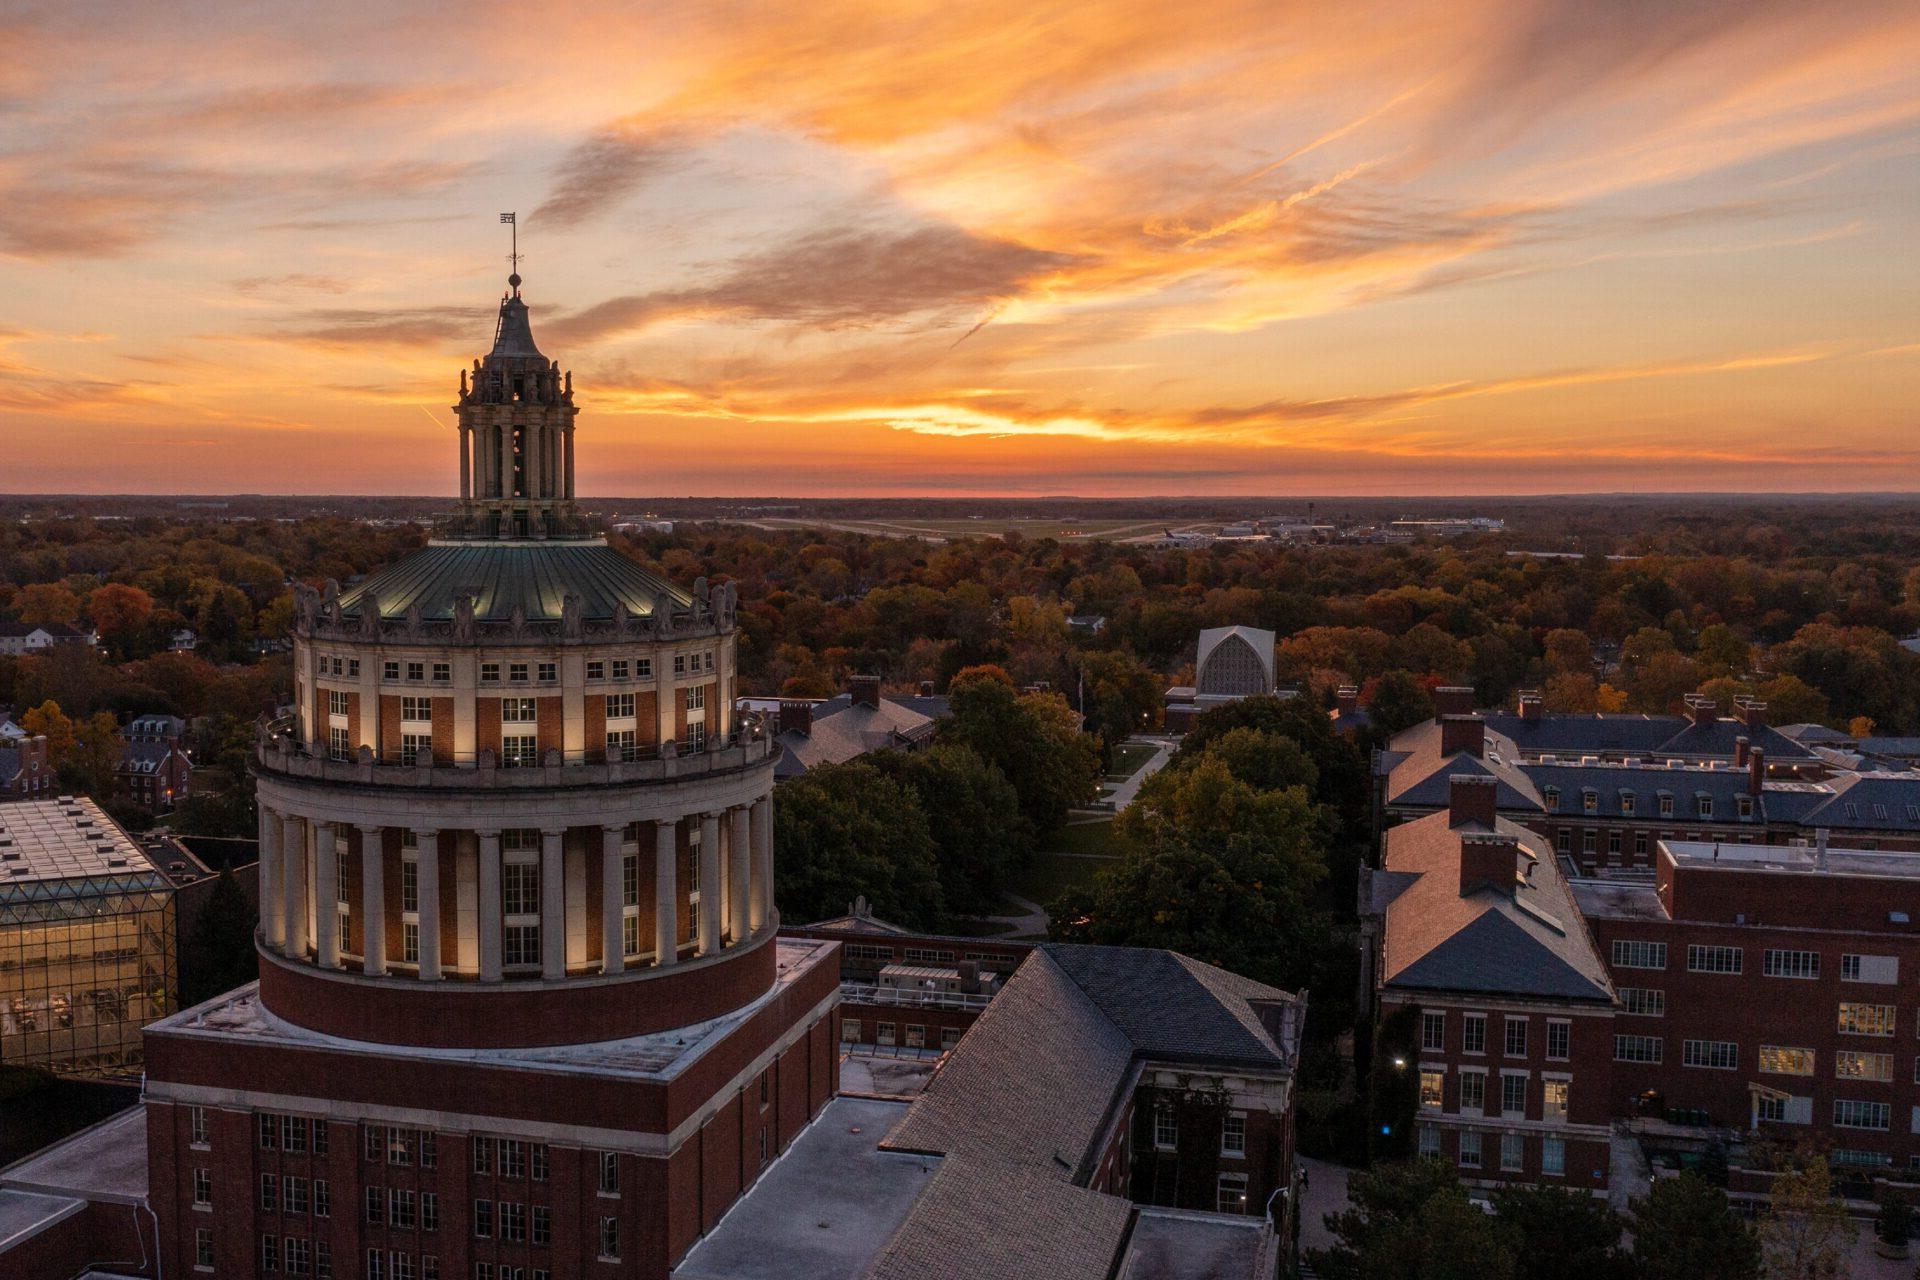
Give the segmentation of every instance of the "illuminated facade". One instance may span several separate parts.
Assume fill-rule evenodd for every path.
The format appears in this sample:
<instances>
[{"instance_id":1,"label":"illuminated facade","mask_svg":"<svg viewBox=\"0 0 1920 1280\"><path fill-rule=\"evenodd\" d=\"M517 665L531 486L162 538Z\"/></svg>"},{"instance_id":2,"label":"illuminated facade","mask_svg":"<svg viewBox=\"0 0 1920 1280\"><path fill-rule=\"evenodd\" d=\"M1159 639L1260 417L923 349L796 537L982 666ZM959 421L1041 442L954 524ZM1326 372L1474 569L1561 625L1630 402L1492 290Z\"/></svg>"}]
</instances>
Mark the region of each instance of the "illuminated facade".
<instances>
[{"instance_id":1,"label":"illuminated facade","mask_svg":"<svg viewBox=\"0 0 1920 1280\"><path fill-rule=\"evenodd\" d=\"M734 713L735 599L731 587L675 587L581 528L574 512L571 380L535 347L516 275L489 355L463 376L459 404L461 510L429 546L350 589L299 590L294 633L295 713L264 733L254 758L261 822L259 984L167 1020L149 1034L149 1172L168 1270L339 1275L378 1280L663 1274L824 1104L836 1086L838 981L830 944L779 940L773 900L771 798L779 746L756 719Z\"/></svg>"},{"instance_id":2,"label":"illuminated facade","mask_svg":"<svg viewBox=\"0 0 1920 1280\"><path fill-rule=\"evenodd\" d=\"M143 1025L174 1010L176 998L174 888L126 834L89 799L64 797L0 805L0 1062L62 1071L113 1072L139 1068Z\"/></svg>"}]
</instances>

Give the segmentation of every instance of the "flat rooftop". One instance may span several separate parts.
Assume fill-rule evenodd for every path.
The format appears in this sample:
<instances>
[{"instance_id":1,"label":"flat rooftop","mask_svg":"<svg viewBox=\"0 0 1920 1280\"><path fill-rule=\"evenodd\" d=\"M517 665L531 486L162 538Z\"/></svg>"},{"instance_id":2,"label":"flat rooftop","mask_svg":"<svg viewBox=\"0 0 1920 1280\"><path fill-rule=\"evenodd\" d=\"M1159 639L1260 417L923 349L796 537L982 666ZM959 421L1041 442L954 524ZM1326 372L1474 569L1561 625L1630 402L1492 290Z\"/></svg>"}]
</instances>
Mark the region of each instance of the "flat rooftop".
<instances>
[{"instance_id":1,"label":"flat rooftop","mask_svg":"<svg viewBox=\"0 0 1920 1280\"><path fill-rule=\"evenodd\" d=\"M0 1262L8 1250L40 1232L85 1209L85 1202L79 1199L21 1191L0 1186Z\"/></svg>"},{"instance_id":2,"label":"flat rooftop","mask_svg":"<svg viewBox=\"0 0 1920 1280\"><path fill-rule=\"evenodd\" d=\"M1666 922L1669 917L1654 885L1650 882L1594 879L1571 879L1568 884L1583 917Z\"/></svg>"},{"instance_id":3,"label":"flat rooftop","mask_svg":"<svg viewBox=\"0 0 1920 1280\"><path fill-rule=\"evenodd\" d=\"M147 1130L143 1107L135 1104L0 1171L0 1190L99 1201L137 1202L147 1195Z\"/></svg>"},{"instance_id":4,"label":"flat rooftop","mask_svg":"<svg viewBox=\"0 0 1920 1280\"><path fill-rule=\"evenodd\" d=\"M152 877L154 888L168 884L134 839L87 797L61 797L0 803L0 893L11 887L55 881L75 881L113 877Z\"/></svg>"},{"instance_id":5,"label":"flat rooftop","mask_svg":"<svg viewBox=\"0 0 1920 1280\"><path fill-rule=\"evenodd\" d=\"M691 1250L672 1275L678 1280L858 1280L903 1222L941 1164L939 1157L881 1151L876 1144L908 1110L905 1101L842 1097L835 1098L706 1237Z\"/></svg>"},{"instance_id":6,"label":"flat rooftop","mask_svg":"<svg viewBox=\"0 0 1920 1280\"><path fill-rule=\"evenodd\" d=\"M1823 853L1812 846L1743 844L1722 842L1664 840L1659 843L1670 853L1677 866L1693 869L1723 869L1798 874L1833 874L1857 877L1900 879L1920 879L1920 853L1860 849L1831 846Z\"/></svg>"},{"instance_id":7,"label":"flat rooftop","mask_svg":"<svg viewBox=\"0 0 1920 1280\"><path fill-rule=\"evenodd\" d=\"M750 1004L714 1019L645 1035L572 1045L517 1048L436 1048L364 1042L317 1032L280 1019L260 1004L256 982L149 1025L148 1031L197 1038L375 1055L383 1059L415 1059L563 1073L576 1072L659 1080L673 1079L819 963L838 961L832 955L836 942L781 937L776 940L776 978L769 990Z\"/></svg>"},{"instance_id":8,"label":"flat rooftop","mask_svg":"<svg viewBox=\"0 0 1920 1280\"><path fill-rule=\"evenodd\" d=\"M1263 1218L1205 1214L1143 1207L1136 1221L1125 1256L1117 1272L1118 1280L1264 1280L1276 1273L1275 1237L1264 1229Z\"/></svg>"}]
</instances>

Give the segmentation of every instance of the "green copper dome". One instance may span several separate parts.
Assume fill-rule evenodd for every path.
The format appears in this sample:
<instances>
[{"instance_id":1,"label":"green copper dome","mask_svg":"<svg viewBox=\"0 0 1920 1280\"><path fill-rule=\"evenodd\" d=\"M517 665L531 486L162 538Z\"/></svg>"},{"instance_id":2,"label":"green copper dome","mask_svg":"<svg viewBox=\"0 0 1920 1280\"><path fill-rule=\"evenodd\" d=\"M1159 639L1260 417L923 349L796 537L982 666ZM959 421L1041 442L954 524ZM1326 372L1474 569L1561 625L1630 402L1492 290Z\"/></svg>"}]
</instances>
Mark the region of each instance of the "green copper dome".
<instances>
[{"instance_id":1,"label":"green copper dome","mask_svg":"<svg viewBox=\"0 0 1920 1280\"><path fill-rule=\"evenodd\" d=\"M476 620L506 622L519 607L529 622L561 621L565 596L579 596L583 620L608 620L622 604L630 617L641 618L653 615L656 597L666 596L678 610L691 606L691 595L644 568L599 538L555 541L438 541L341 593L342 613L357 615L365 598L375 597L382 618L401 618L416 606L423 621L450 621L458 597L472 596Z\"/></svg>"}]
</instances>

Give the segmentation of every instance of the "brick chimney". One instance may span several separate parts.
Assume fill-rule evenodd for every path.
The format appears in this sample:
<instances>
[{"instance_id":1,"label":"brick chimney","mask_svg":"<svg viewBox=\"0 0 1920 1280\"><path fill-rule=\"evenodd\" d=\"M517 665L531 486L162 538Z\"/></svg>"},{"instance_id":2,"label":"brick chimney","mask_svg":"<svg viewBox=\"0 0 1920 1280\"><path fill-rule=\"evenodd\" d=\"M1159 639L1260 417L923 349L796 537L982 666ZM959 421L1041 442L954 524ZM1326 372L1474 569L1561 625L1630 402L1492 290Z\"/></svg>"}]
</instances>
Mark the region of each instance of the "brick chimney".
<instances>
[{"instance_id":1,"label":"brick chimney","mask_svg":"<svg viewBox=\"0 0 1920 1280\"><path fill-rule=\"evenodd\" d=\"M1476 833L1461 836L1460 873L1460 893L1464 897L1488 886L1508 895L1513 893L1519 879L1518 867L1520 855L1517 839L1509 835Z\"/></svg>"},{"instance_id":2,"label":"brick chimney","mask_svg":"<svg viewBox=\"0 0 1920 1280\"><path fill-rule=\"evenodd\" d=\"M1734 703L1734 716L1751 729L1757 729L1765 726L1767 722L1767 703L1748 697L1737 697Z\"/></svg>"},{"instance_id":3,"label":"brick chimney","mask_svg":"<svg viewBox=\"0 0 1920 1280\"><path fill-rule=\"evenodd\" d=\"M1537 722L1541 720L1543 712L1543 697L1539 690L1521 690L1518 695L1518 711L1522 720L1528 722Z\"/></svg>"},{"instance_id":4,"label":"brick chimney","mask_svg":"<svg viewBox=\"0 0 1920 1280\"><path fill-rule=\"evenodd\" d=\"M1757 797L1761 795L1764 788L1766 773L1764 748L1752 747L1749 753L1749 793Z\"/></svg>"},{"instance_id":5,"label":"brick chimney","mask_svg":"<svg viewBox=\"0 0 1920 1280\"><path fill-rule=\"evenodd\" d=\"M1735 747L1734 764L1736 768L1748 768L1750 741L1745 735L1740 735L1735 738Z\"/></svg>"},{"instance_id":6,"label":"brick chimney","mask_svg":"<svg viewBox=\"0 0 1920 1280\"><path fill-rule=\"evenodd\" d=\"M1340 715L1350 715L1356 711L1358 704L1359 690L1354 686L1348 685L1339 687L1336 693L1337 710Z\"/></svg>"},{"instance_id":7,"label":"brick chimney","mask_svg":"<svg viewBox=\"0 0 1920 1280\"><path fill-rule=\"evenodd\" d=\"M863 704L872 709L878 709L881 681L878 675L854 675L849 679L848 692L853 703Z\"/></svg>"},{"instance_id":8,"label":"brick chimney","mask_svg":"<svg viewBox=\"0 0 1920 1280\"><path fill-rule=\"evenodd\" d=\"M1471 714L1475 709L1476 697L1474 689L1469 686L1441 686L1433 690L1432 697L1437 718Z\"/></svg>"},{"instance_id":9,"label":"brick chimney","mask_svg":"<svg viewBox=\"0 0 1920 1280\"><path fill-rule=\"evenodd\" d=\"M1700 727L1711 726L1719 717L1716 703L1711 699L1695 694L1687 696L1686 705L1694 725Z\"/></svg>"},{"instance_id":10,"label":"brick chimney","mask_svg":"<svg viewBox=\"0 0 1920 1280\"><path fill-rule=\"evenodd\" d=\"M1441 733L1441 754L1448 757L1464 751L1476 757L1484 755L1485 724L1478 716L1463 714L1448 714L1440 717Z\"/></svg>"},{"instance_id":11,"label":"brick chimney","mask_svg":"<svg viewBox=\"0 0 1920 1280\"><path fill-rule=\"evenodd\" d=\"M777 732L793 731L803 735L811 735L813 703L805 700L783 700L779 707L777 722Z\"/></svg>"},{"instance_id":12,"label":"brick chimney","mask_svg":"<svg viewBox=\"0 0 1920 1280\"><path fill-rule=\"evenodd\" d=\"M1472 822L1492 830L1497 819L1497 780L1490 775L1474 774L1455 774L1449 776L1449 826L1453 829Z\"/></svg>"}]
</instances>

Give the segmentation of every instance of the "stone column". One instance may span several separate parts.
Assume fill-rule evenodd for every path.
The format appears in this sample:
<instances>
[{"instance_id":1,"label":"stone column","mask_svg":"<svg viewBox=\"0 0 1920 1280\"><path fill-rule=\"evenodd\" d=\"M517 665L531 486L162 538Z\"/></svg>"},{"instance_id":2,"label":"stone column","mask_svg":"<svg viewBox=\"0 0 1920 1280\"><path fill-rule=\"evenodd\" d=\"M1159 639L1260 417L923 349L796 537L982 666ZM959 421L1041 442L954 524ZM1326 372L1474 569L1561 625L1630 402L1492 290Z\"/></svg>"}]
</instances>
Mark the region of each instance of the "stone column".
<instances>
[{"instance_id":1,"label":"stone column","mask_svg":"<svg viewBox=\"0 0 1920 1280\"><path fill-rule=\"evenodd\" d=\"M460 451L460 497L464 501L471 497L471 435L469 426L462 420L458 428Z\"/></svg>"},{"instance_id":2,"label":"stone column","mask_svg":"<svg viewBox=\"0 0 1920 1280\"><path fill-rule=\"evenodd\" d=\"M334 824L324 822L315 825L314 857L315 861L315 893L314 914L317 962L321 967L338 968L340 961L338 886L338 834Z\"/></svg>"},{"instance_id":3,"label":"stone column","mask_svg":"<svg viewBox=\"0 0 1920 1280\"><path fill-rule=\"evenodd\" d=\"M601 884L603 974L621 974L625 967L624 942L624 903L623 846L624 826L609 825L602 827L602 855Z\"/></svg>"},{"instance_id":4,"label":"stone column","mask_svg":"<svg viewBox=\"0 0 1920 1280\"><path fill-rule=\"evenodd\" d=\"M711 955L720 948L722 892L719 813L701 814L700 877L701 896L697 938L699 955Z\"/></svg>"},{"instance_id":5,"label":"stone column","mask_svg":"<svg viewBox=\"0 0 1920 1280\"><path fill-rule=\"evenodd\" d=\"M772 839L772 798L764 795L751 806L750 823L753 860L753 892L751 896L751 927L757 932L772 919L774 909Z\"/></svg>"},{"instance_id":6,"label":"stone column","mask_svg":"<svg viewBox=\"0 0 1920 1280\"><path fill-rule=\"evenodd\" d=\"M442 977L438 830L416 829L414 833L418 849L418 871L419 977L424 980L437 980Z\"/></svg>"},{"instance_id":7,"label":"stone column","mask_svg":"<svg viewBox=\"0 0 1920 1280\"><path fill-rule=\"evenodd\" d=\"M677 880L677 823L664 821L655 823L656 847L656 943L656 965L665 966L676 963L679 908Z\"/></svg>"},{"instance_id":8,"label":"stone column","mask_svg":"<svg viewBox=\"0 0 1920 1280\"><path fill-rule=\"evenodd\" d=\"M257 892L262 937L266 945L278 949L284 942L284 915L281 906L281 851L282 817L262 806L259 810L259 845L260 849Z\"/></svg>"},{"instance_id":9,"label":"stone column","mask_svg":"<svg viewBox=\"0 0 1920 1280\"><path fill-rule=\"evenodd\" d=\"M502 978L501 832L497 830L479 831L478 892L478 949L480 977L482 981L495 982Z\"/></svg>"},{"instance_id":10,"label":"stone column","mask_svg":"<svg viewBox=\"0 0 1920 1280\"><path fill-rule=\"evenodd\" d=\"M542 978L556 980L566 977L566 938L564 860L564 829L548 829L542 831L540 912L541 930Z\"/></svg>"},{"instance_id":11,"label":"stone column","mask_svg":"<svg viewBox=\"0 0 1920 1280\"><path fill-rule=\"evenodd\" d=\"M751 872L749 810L747 806L735 806L728 811L729 825L727 844L729 871L727 885L727 927L733 944L737 945L746 939L751 929L748 905L751 899Z\"/></svg>"},{"instance_id":12,"label":"stone column","mask_svg":"<svg viewBox=\"0 0 1920 1280\"><path fill-rule=\"evenodd\" d=\"M382 976L388 972L385 931L383 827L362 825L358 829L360 837L362 888L361 894L363 973L373 976Z\"/></svg>"},{"instance_id":13,"label":"stone column","mask_svg":"<svg viewBox=\"0 0 1920 1280\"><path fill-rule=\"evenodd\" d=\"M565 453L564 470L564 491L562 496L567 499L572 499L575 495L574 431L574 427L570 422L564 429L564 449Z\"/></svg>"},{"instance_id":14,"label":"stone column","mask_svg":"<svg viewBox=\"0 0 1920 1280\"><path fill-rule=\"evenodd\" d=\"M307 865L305 821L297 815L285 815L283 827L281 892L283 914L282 949L287 956L298 959L304 958L308 941L305 906Z\"/></svg>"},{"instance_id":15,"label":"stone column","mask_svg":"<svg viewBox=\"0 0 1920 1280\"><path fill-rule=\"evenodd\" d=\"M513 494L513 450L512 446L513 428L510 422L504 421L496 426L500 487L500 496L503 501L511 500Z\"/></svg>"},{"instance_id":16,"label":"stone column","mask_svg":"<svg viewBox=\"0 0 1920 1280\"><path fill-rule=\"evenodd\" d=\"M524 427L523 462L523 472L527 496L531 499L538 499L543 493L542 483L544 467L544 430L540 424L532 423Z\"/></svg>"}]
</instances>

